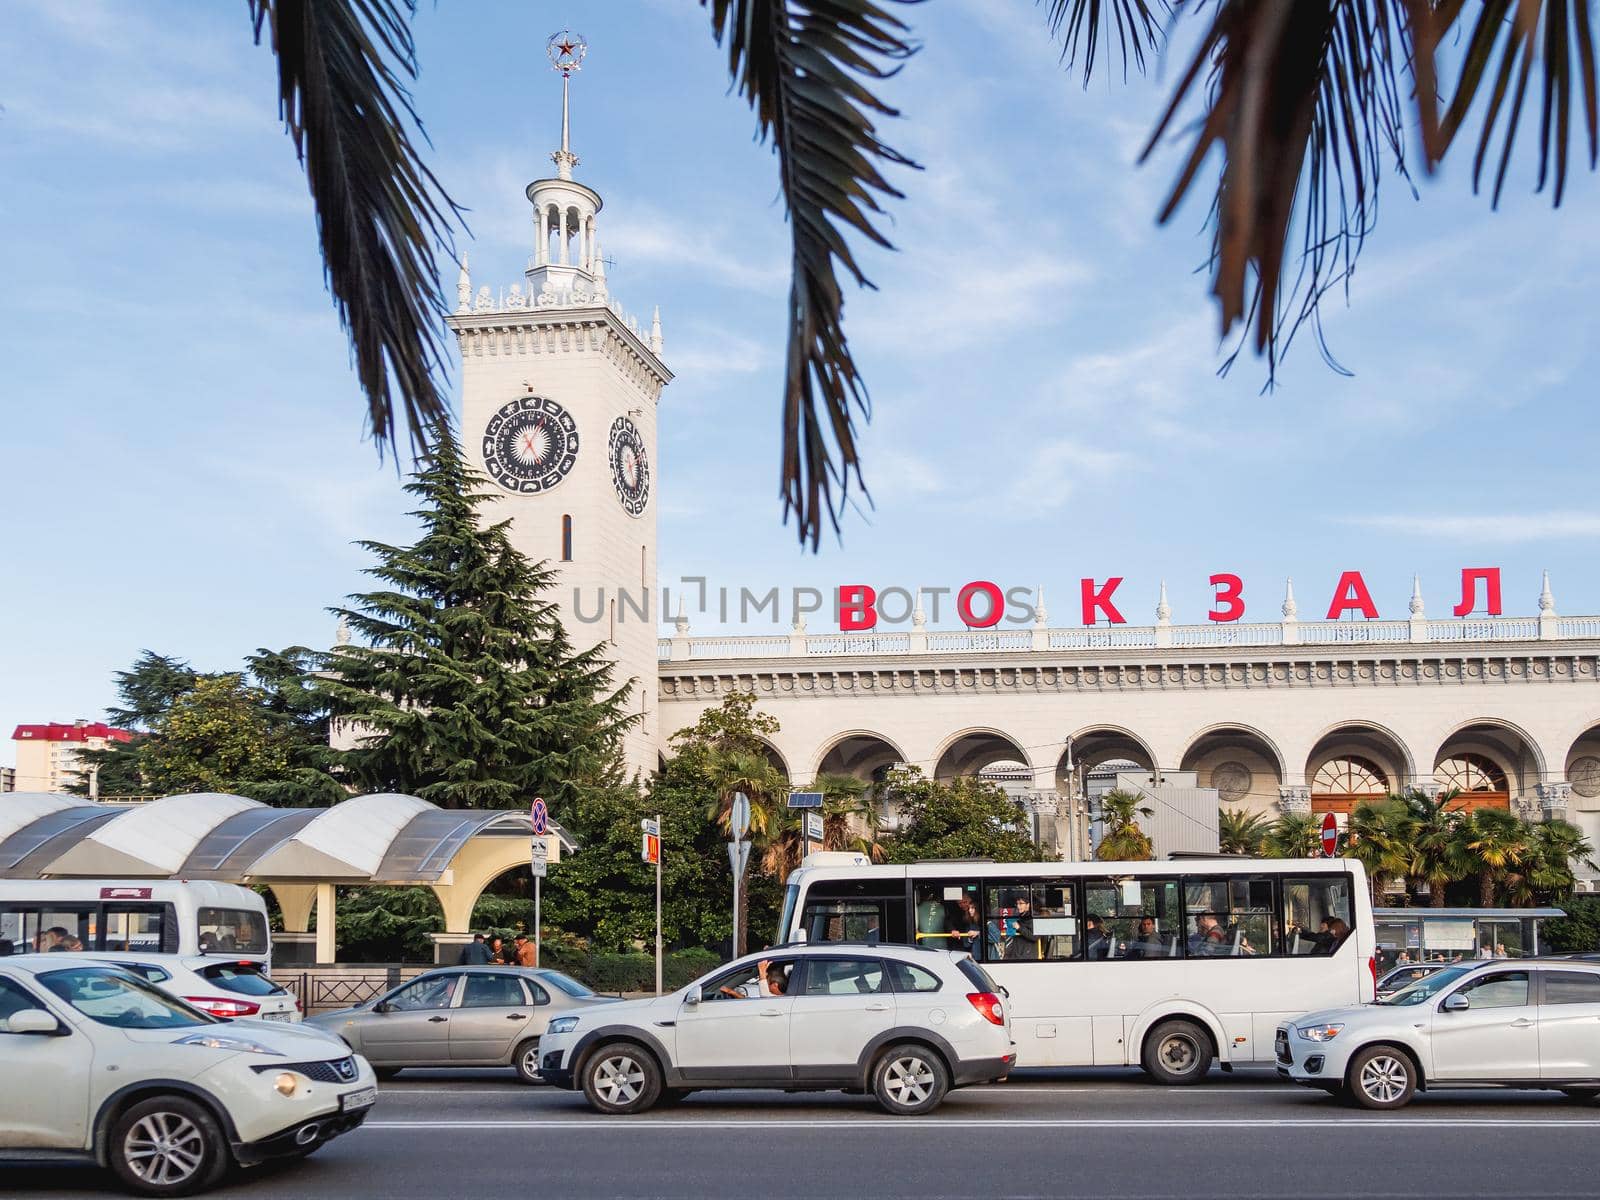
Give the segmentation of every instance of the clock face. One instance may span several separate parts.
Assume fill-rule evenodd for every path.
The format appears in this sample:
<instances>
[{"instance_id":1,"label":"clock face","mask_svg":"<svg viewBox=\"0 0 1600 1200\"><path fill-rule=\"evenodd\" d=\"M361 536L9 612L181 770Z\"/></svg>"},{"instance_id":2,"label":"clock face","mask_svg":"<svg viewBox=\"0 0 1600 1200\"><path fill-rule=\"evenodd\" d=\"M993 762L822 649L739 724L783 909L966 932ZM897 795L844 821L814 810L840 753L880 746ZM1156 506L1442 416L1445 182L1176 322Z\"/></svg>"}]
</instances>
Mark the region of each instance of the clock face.
<instances>
[{"instance_id":1,"label":"clock face","mask_svg":"<svg viewBox=\"0 0 1600 1200\"><path fill-rule=\"evenodd\" d=\"M609 438L609 459L613 483L624 509L632 516L639 516L648 504L650 477L644 441L637 427L627 417L619 417L612 425Z\"/></svg>"},{"instance_id":2,"label":"clock face","mask_svg":"<svg viewBox=\"0 0 1600 1200\"><path fill-rule=\"evenodd\" d=\"M579 447L576 423L570 414L552 399L529 395L515 400L499 409L486 425L482 445L486 472L504 489L521 494L537 494L553 488L565 478L574 465Z\"/></svg>"}]
</instances>

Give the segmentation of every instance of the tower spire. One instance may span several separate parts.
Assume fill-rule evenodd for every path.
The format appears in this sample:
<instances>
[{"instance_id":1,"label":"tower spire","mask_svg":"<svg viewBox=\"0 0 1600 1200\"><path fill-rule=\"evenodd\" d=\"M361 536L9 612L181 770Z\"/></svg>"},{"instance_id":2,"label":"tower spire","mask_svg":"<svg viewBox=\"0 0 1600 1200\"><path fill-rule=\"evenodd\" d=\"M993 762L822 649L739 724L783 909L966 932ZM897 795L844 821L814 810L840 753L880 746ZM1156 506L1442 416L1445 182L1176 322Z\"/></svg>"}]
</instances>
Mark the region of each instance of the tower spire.
<instances>
[{"instance_id":1,"label":"tower spire","mask_svg":"<svg viewBox=\"0 0 1600 1200\"><path fill-rule=\"evenodd\" d=\"M561 141L560 149L552 154L560 180L572 179L572 170L580 161L570 148L570 76L580 70L587 47L582 37L566 29L551 36L547 44L547 53L553 68L561 74L563 79Z\"/></svg>"}]
</instances>

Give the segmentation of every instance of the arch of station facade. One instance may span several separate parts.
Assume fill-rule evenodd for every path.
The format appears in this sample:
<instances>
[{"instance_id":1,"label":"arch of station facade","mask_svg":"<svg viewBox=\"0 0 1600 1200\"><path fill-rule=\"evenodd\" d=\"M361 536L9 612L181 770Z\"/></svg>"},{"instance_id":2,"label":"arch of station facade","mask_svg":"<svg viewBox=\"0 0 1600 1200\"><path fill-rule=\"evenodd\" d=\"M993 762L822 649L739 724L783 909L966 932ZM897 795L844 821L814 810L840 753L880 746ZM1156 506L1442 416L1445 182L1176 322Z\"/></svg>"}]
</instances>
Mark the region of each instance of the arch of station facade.
<instances>
[{"instance_id":1,"label":"arch of station facade","mask_svg":"<svg viewBox=\"0 0 1600 1200\"><path fill-rule=\"evenodd\" d=\"M1432 779L1443 788L1461 787L1464 807L1508 807L1514 798L1533 793L1545 776L1545 761L1536 741L1516 725L1500 719L1487 718L1462 724L1445 737L1434 754Z\"/></svg>"},{"instance_id":2,"label":"arch of station facade","mask_svg":"<svg viewBox=\"0 0 1600 1200\"><path fill-rule=\"evenodd\" d=\"M1359 803L1402 790L1416 780L1416 769L1411 753L1402 738L1380 725L1359 720L1340 723L1325 730L1316 740L1305 764L1305 780L1309 783L1312 812L1347 813Z\"/></svg>"},{"instance_id":3,"label":"arch of station facade","mask_svg":"<svg viewBox=\"0 0 1600 1200\"><path fill-rule=\"evenodd\" d=\"M887 736L868 730L849 730L824 743L815 760L812 778L825 774L849 776L866 782L877 783L894 764L907 761L904 752Z\"/></svg>"},{"instance_id":4,"label":"arch of station facade","mask_svg":"<svg viewBox=\"0 0 1600 1200\"><path fill-rule=\"evenodd\" d=\"M1283 753L1271 737L1255 727L1237 723L1220 723L1199 732L1189 741L1178 762L1179 770L1196 772L1198 786L1217 788L1220 806L1261 813L1274 812L1280 798L1280 788L1286 781L1287 766Z\"/></svg>"},{"instance_id":5,"label":"arch of station facade","mask_svg":"<svg viewBox=\"0 0 1600 1200\"><path fill-rule=\"evenodd\" d=\"M1563 778L1570 783L1577 807L1600 810L1600 720L1596 720L1573 739L1565 755Z\"/></svg>"},{"instance_id":6,"label":"arch of station facade","mask_svg":"<svg viewBox=\"0 0 1600 1200\"><path fill-rule=\"evenodd\" d=\"M979 727L963 730L947 738L935 754L931 777L938 780L946 780L975 775L984 768L999 763L1018 763L1032 771L1031 760L1027 752L1013 737L996 729Z\"/></svg>"},{"instance_id":7,"label":"arch of station facade","mask_svg":"<svg viewBox=\"0 0 1600 1200\"><path fill-rule=\"evenodd\" d=\"M1112 725L1094 725L1074 731L1057 756L1054 771L1055 788L1064 794L1075 794L1079 791L1082 777L1086 772L1103 763L1128 760L1146 771L1154 771L1159 764L1151 747L1144 739L1124 727ZM1073 774L1068 770L1069 756Z\"/></svg>"}]
</instances>

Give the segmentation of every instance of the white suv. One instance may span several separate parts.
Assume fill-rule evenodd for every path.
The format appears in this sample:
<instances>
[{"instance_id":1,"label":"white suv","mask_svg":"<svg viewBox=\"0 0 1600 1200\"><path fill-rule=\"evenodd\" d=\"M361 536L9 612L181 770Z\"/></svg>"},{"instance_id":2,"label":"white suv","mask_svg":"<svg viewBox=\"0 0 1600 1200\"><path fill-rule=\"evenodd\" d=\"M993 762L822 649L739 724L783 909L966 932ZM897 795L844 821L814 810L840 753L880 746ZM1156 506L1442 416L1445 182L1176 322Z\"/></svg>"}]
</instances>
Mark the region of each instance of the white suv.
<instances>
[{"instance_id":1,"label":"white suv","mask_svg":"<svg viewBox=\"0 0 1600 1200\"><path fill-rule=\"evenodd\" d=\"M120 951L88 953L82 957L121 966L215 1017L298 1024L302 1018L300 1003L293 993L270 979L260 962L214 955L200 957Z\"/></svg>"},{"instance_id":2,"label":"white suv","mask_svg":"<svg viewBox=\"0 0 1600 1200\"><path fill-rule=\"evenodd\" d=\"M555 1085L583 1091L593 1109L606 1114L635 1113L702 1088L871 1091L889 1113L915 1115L934 1109L950 1088L1005 1078L1016 1062L1004 992L965 954L900 946L831 944L781 947L737 960L672 994L554 1018L541 1041L541 1076Z\"/></svg>"},{"instance_id":3,"label":"white suv","mask_svg":"<svg viewBox=\"0 0 1600 1200\"><path fill-rule=\"evenodd\" d=\"M250 1165L275 1157L301 1157L363 1122L378 1095L371 1067L335 1038L306 1026L219 1021L117 966L61 952L0 959L0 1157L96 1161L112 1170L125 1187L150 1196L179 1196L216 1184L233 1165Z\"/></svg>"},{"instance_id":4,"label":"white suv","mask_svg":"<svg viewBox=\"0 0 1600 1200\"><path fill-rule=\"evenodd\" d=\"M1561 1090L1577 1100L1600 1096L1600 963L1548 959L1496 960L1453 965L1431 973L1374 1004L1311 1013L1277 1029L1275 1048L1279 1073L1298 1083L1348 1097L1367 1109L1394 1109L1407 1104L1418 1088L1504 1086Z\"/></svg>"}]
</instances>

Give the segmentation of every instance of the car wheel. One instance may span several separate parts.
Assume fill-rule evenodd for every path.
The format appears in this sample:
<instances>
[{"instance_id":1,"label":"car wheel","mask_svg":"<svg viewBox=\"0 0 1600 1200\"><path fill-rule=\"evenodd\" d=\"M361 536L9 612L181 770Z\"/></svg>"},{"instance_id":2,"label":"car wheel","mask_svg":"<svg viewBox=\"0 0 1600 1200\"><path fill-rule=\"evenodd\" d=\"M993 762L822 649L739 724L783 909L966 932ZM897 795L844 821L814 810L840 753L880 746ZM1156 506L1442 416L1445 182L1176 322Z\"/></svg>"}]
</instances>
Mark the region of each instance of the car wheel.
<instances>
[{"instance_id":1,"label":"car wheel","mask_svg":"<svg viewBox=\"0 0 1600 1200\"><path fill-rule=\"evenodd\" d=\"M1416 1089L1417 1072L1409 1056L1392 1046L1380 1045L1363 1049L1351 1061L1348 1072L1348 1080L1352 1099L1359 1107L1384 1110L1401 1108L1410 1101Z\"/></svg>"},{"instance_id":2,"label":"car wheel","mask_svg":"<svg viewBox=\"0 0 1600 1200\"><path fill-rule=\"evenodd\" d=\"M396 1067L378 1067L373 1067L375 1077L380 1081L391 1081L398 1076L402 1068Z\"/></svg>"},{"instance_id":3,"label":"car wheel","mask_svg":"<svg viewBox=\"0 0 1600 1200\"><path fill-rule=\"evenodd\" d=\"M600 1046L588 1057L582 1070L583 1091L591 1106L598 1112L609 1115L632 1114L646 1110L656 1103L662 1092L661 1072L653 1056L635 1043L614 1042Z\"/></svg>"},{"instance_id":4,"label":"car wheel","mask_svg":"<svg viewBox=\"0 0 1600 1200\"><path fill-rule=\"evenodd\" d=\"M539 1063L539 1038L531 1038L516 1046L512 1060L520 1082L529 1085L539 1084L544 1082L538 1073Z\"/></svg>"},{"instance_id":5,"label":"car wheel","mask_svg":"<svg viewBox=\"0 0 1600 1200\"><path fill-rule=\"evenodd\" d=\"M1213 1052L1209 1034L1203 1027L1190 1020L1176 1019L1162 1022L1153 1029L1146 1039L1142 1060L1143 1069L1161 1084L1180 1086L1195 1084L1204 1079L1212 1064Z\"/></svg>"},{"instance_id":6,"label":"car wheel","mask_svg":"<svg viewBox=\"0 0 1600 1200\"><path fill-rule=\"evenodd\" d=\"M212 1114L198 1102L179 1095L155 1097L132 1105L115 1120L109 1135L108 1160L113 1173L128 1190L149 1196L184 1196L216 1185L232 1164L227 1143Z\"/></svg>"},{"instance_id":7,"label":"car wheel","mask_svg":"<svg viewBox=\"0 0 1600 1200\"><path fill-rule=\"evenodd\" d=\"M879 1104L886 1112L896 1115L920 1115L937 1107L947 1093L949 1085L948 1071L939 1055L922 1045L907 1043L890 1047L879 1059L874 1069L872 1080L872 1090Z\"/></svg>"}]
</instances>

